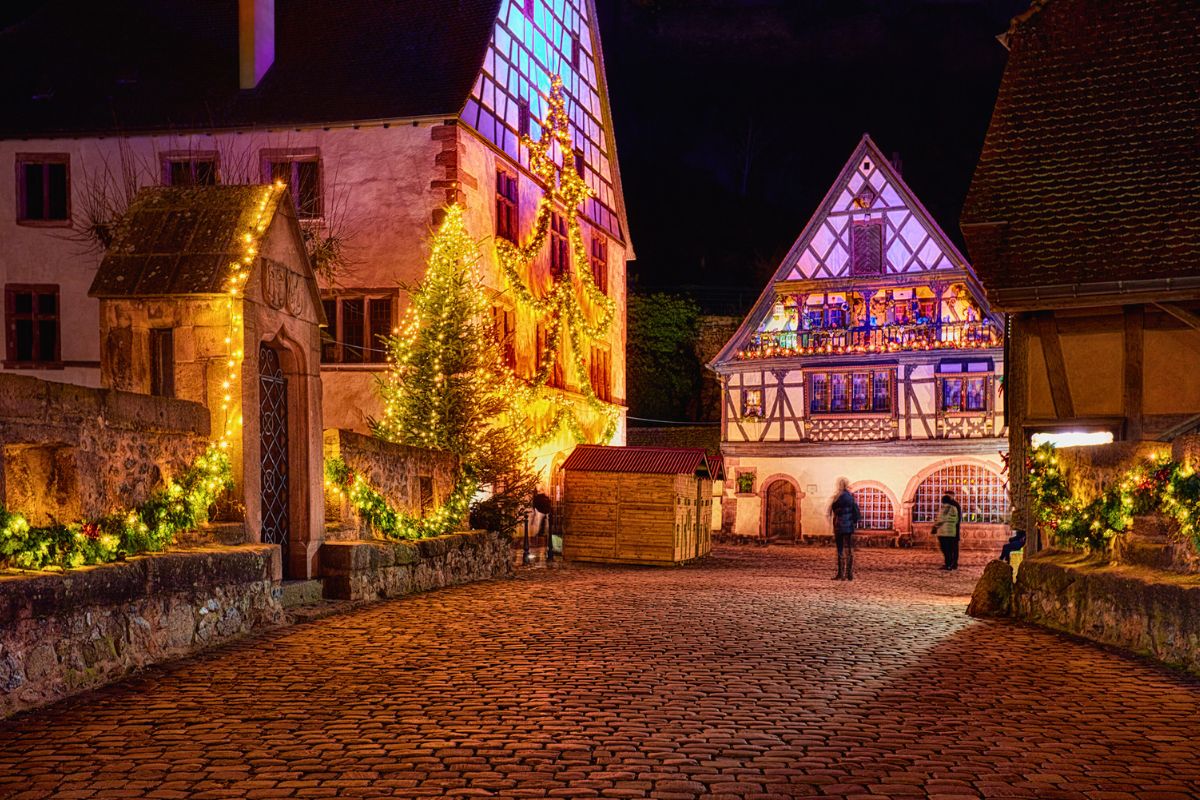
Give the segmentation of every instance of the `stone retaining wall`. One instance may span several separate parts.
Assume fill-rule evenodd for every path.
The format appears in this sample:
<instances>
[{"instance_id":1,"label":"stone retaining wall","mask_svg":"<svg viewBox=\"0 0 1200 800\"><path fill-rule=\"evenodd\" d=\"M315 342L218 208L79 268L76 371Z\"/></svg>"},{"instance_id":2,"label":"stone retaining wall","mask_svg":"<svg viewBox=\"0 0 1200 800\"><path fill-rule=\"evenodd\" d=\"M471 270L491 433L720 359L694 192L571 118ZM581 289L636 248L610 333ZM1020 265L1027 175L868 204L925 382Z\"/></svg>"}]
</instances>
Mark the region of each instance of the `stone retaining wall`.
<instances>
[{"instance_id":1,"label":"stone retaining wall","mask_svg":"<svg viewBox=\"0 0 1200 800\"><path fill-rule=\"evenodd\" d=\"M325 542L319 554L326 598L360 601L395 597L459 584L508 576L512 573L512 544L508 535L482 531L473 531L409 542L394 542L381 540Z\"/></svg>"},{"instance_id":2,"label":"stone retaining wall","mask_svg":"<svg viewBox=\"0 0 1200 800\"><path fill-rule=\"evenodd\" d=\"M33 525L47 524L54 519L67 522L94 517L140 504L165 478L180 474L209 443L210 415L199 403L63 384L18 375L0 375L0 505L25 515Z\"/></svg>"},{"instance_id":3,"label":"stone retaining wall","mask_svg":"<svg viewBox=\"0 0 1200 800\"><path fill-rule=\"evenodd\" d=\"M1141 566L1116 565L1074 552L1044 551L1023 561L1018 572L1013 603L1015 617L1034 623L1140 653L1200 675L1200 576L1160 571Z\"/></svg>"},{"instance_id":4,"label":"stone retaining wall","mask_svg":"<svg viewBox=\"0 0 1200 800\"><path fill-rule=\"evenodd\" d=\"M284 617L273 578L279 571L279 548L273 545L244 545L232 547L214 547L141 556L125 562L54 573L0 574L0 718L117 680L141 667L190 654L245 634L282 624Z\"/></svg>"},{"instance_id":5,"label":"stone retaining wall","mask_svg":"<svg viewBox=\"0 0 1200 800\"><path fill-rule=\"evenodd\" d=\"M445 502L453 488L458 474L458 458L451 453L390 443L346 430L331 429L324 431L324 458L340 457L355 473L360 474L396 508L414 514L421 514L423 500L430 508L439 506ZM326 490L326 522L330 539L369 539L373 534L350 505L345 495Z\"/></svg>"}]
</instances>

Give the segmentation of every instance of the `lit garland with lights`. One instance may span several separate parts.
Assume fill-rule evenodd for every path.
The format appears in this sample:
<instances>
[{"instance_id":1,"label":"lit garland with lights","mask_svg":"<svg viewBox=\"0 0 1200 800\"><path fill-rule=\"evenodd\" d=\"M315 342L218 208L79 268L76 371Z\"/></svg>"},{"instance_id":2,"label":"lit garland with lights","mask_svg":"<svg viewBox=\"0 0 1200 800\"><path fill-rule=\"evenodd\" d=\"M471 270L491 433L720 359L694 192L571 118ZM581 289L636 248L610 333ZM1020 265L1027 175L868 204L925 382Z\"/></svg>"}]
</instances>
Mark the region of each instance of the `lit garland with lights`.
<instances>
[{"instance_id":1,"label":"lit garland with lights","mask_svg":"<svg viewBox=\"0 0 1200 800\"><path fill-rule=\"evenodd\" d=\"M593 194L576 165L561 77L554 76L548 101L549 109L542 127L543 135L536 141L524 134L520 142L528 149L530 169L548 190L539 200L530 237L520 245L498 238L496 242L498 261L519 302L548 322L546 346L531 380L520 391L520 398L527 411L540 401L549 401L553 409L549 425L535 438L539 444L549 441L564 424L579 442L593 441L584 433L574 405L558 401L559 394L544 391L562 344L565 327L572 356L571 362L585 405L604 421L598 442L610 441L619 423L619 408L599 398L592 387L582 350L583 343L605 340L618 310L615 302L595 284L579 218L579 208ZM555 206L566 210L567 234L576 268L555 280L548 293L541 297L526 283L522 274L547 244ZM576 288L576 278L589 307L586 311ZM554 159L555 144L561 159L561 167Z\"/></svg>"},{"instance_id":2,"label":"lit garland with lights","mask_svg":"<svg viewBox=\"0 0 1200 800\"><path fill-rule=\"evenodd\" d=\"M32 526L22 514L0 508L0 565L21 569L40 570L49 567L68 568L115 561L131 555L165 549L179 532L193 529L207 518L207 510L232 484L230 459L219 443L213 443L178 477L153 492L146 502L129 511L107 515L98 519L64 525Z\"/></svg>"},{"instance_id":3,"label":"lit garland with lights","mask_svg":"<svg viewBox=\"0 0 1200 800\"><path fill-rule=\"evenodd\" d=\"M460 476L446 501L427 516L421 517L396 509L387 501L386 497L371 485L362 474L354 471L340 458L332 458L325 461L326 486L339 496L345 496L356 511L373 530L385 538L401 540L411 540L443 535L460 529L467 516L471 500L476 490L476 483L464 474Z\"/></svg>"},{"instance_id":4,"label":"lit garland with lights","mask_svg":"<svg viewBox=\"0 0 1200 800\"><path fill-rule=\"evenodd\" d=\"M232 485L232 467L228 452L235 433L243 421L236 398L240 395L240 371L244 359L242 300L259 245L286 185L279 181L263 188L248 223L236 242L242 254L229 264L225 287L228 320L225 367L220 386L221 433L177 480L170 480L150 495L146 502L130 510L80 522L33 527L22 513L0 508L0 564L21 569L68 568L115 561L131 555L162 550L171 544L178 533L194 528L207 519L208 510Z\"/></svg>"},{"instance_id":5,"label":"lit garland with lights","mask_svg":"<svg viewBox=\"0 0 1200 800\"><path fill-rule=\"evenodd\" d=\"M1072 492L1059 456L1053 445L1048 443L1038 446L1027 460L1031 509L1035 520L1051 532L1058 543L1098 550L1105 548L1113 537L1127 530L1136 514L1161 513L1173 521L1179 536L1190 539L1200 548L1200 476L1190 467L1164 456L1155 456L1131 468L1114 484L1090 501L1083 500Z\"/></svg>"}]
</instances>

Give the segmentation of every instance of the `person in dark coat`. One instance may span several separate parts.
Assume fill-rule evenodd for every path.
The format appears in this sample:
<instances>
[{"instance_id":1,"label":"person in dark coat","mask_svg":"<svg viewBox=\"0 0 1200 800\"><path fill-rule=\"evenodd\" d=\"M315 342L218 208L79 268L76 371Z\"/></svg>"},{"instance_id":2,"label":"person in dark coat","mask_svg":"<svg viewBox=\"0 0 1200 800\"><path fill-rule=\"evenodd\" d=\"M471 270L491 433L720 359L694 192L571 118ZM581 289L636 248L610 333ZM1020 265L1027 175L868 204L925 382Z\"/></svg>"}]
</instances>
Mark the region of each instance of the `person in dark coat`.
<instances>
[{"instance_id":1,"label":"person in dark coat","mask_svg":"<svg viewBox=\"0 0 1200 800\"><path fill-rule=\"evenodd\" d=\"M861 516L858 505L848 487L848 481L841 477L838 481L838 493L831 504L829 512L832 521L837 551L837 573L834 580L853 580L853 535Z\"/></svg>"},{"instance_id":2,"label":"person in dark coat","mask_svg":"<svg viewBox=\"0 0 1200 800\"><path fill-rule=\"evenodd\" d=\"M1014 529L1013 534L1002 548L1000 559L1005 562L1010 562L1010 557L1012 553L1023 549L1027 540L1027 535L1025 531L1021 529Z\"/></svg>"}]
</instances>

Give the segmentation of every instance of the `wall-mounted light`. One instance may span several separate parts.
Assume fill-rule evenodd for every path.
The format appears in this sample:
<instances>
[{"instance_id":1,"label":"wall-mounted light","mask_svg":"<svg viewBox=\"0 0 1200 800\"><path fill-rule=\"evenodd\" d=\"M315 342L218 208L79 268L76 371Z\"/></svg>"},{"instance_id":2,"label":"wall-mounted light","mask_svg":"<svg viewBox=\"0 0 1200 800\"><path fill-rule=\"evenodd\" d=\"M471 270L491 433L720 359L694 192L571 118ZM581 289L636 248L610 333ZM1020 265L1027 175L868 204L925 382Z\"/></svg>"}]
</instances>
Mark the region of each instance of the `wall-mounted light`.
<instances>
[{"instance_id":1,"label":"wall-mounted light","mask_svg":"<svg viewBox=\"0 0 1200 800\"><path fill-rule=\"evenodd\" d=\"M1034 433L1031 438L1031 444L1035 448L1047 443L1057 448L1110 444L1115 440L1112 431L1049 431Z\"/></svg>"}]
</instances>

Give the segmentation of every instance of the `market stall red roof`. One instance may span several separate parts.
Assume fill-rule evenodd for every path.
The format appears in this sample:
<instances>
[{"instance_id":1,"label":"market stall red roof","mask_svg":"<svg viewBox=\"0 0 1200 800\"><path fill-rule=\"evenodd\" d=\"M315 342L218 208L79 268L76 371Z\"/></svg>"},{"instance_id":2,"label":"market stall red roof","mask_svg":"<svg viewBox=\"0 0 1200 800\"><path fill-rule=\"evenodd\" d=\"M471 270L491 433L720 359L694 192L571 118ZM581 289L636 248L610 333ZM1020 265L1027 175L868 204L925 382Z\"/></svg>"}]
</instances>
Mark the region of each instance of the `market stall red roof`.
<instances>
[{"instance_id":1,"label":"market stall red roof","mask_svg":"<svg viewBox=\"0 0 1200 800\"><path fill-rule=\"evenodd\" d=\"M710 463L707 453L700 448L633 447L627 446L578 445L563 463L562 470L570 471L605 472L655 474L680 474L691 475L700 473L714 478L717 471Z\"/></svg>"}]
</instances>

